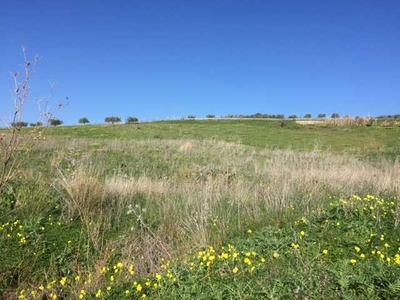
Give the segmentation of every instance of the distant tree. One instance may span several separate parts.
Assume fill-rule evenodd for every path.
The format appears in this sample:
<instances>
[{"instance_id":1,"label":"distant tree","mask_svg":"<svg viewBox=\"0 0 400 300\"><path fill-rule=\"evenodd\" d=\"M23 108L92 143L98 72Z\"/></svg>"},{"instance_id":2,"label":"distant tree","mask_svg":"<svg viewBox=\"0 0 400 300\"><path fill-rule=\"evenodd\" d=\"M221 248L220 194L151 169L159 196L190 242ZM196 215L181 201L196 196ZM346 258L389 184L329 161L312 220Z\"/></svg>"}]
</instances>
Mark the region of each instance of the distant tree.
<instances>
[{"instance_id":1,"label":"distant tree","mask_svg":"<svg viewBox=\"0 0 400 300\"><path fill-rule=\"evenodd\" d=\"M215 115L211 114L209 114L205 117L208 118L215 118Z\"/></svg>"},{"instance_id":2,"label":"distant tree","mask_svg":"<svg viewBox=\"0 0 400 300\"><path fill-rule=\"evenodd\" d=\"M106 123L111 123L113 126L116 122L117 123L121 122L121 118L119 117L112 116L110 117L106 117L105 120Z\"/></svg>"},{"instance_id":3,"label":"distant tree","mask_svg":"<svg viewBox=\"0 0 400 300\"><path fill-rule=\"evenodd\" d=\"M193 115L190 115L186 118L190 119L194 119L197 118Z\"/></svg>"},{"instance_id":4,"label":"distant tree","mask_svg":"<svg viewBox=\"0 0 400 300\"><path fill-rule=\"evenodd\" d=\"M49 121L51 126L55 126L55 127L59 125L63 124L63 121L58 119L50 119Z\"/></svg>"},{"instance_id":5,"label":"distant tree","mask_svg":"<svg viewBox=\"0 0 400 300\"><path fill-rule=\"evenodd\" d=\"M340 118L340 115L337 113L332 113L331 118L334 119Z\"/></svg>"},{"instance_id":6,"label":"distant tree","mask_svg":"<svg viewBox=\"0 0 400 300\"><path fill-rule=\"evenodd\" d=\"M318 115L318 119L325 119L326 118L326 114L325 113L321 113L319 114Z\"/></svg>"},{"instance_id":7,"label":"distant tree","mask_svg":"<svg viewBox=\"0 0 400 300\"><path fill-rule=\"evenodd\" d=\"M18 121L20 122L16 122L11 124L12 126L13 127L18 128L27 127L28 125L28 123L26 122Z\"/></svg>"},{"instance_id":8,"label":"distant tree","mask_svg":"<svg viewBox=\"0 0 400 300\"><path fill-rule=\"evenodd\" d=\"M79 122L80 124L84 124L84 125L88 123L89 123L91 122L87 119L89 118L84 117L80 119L79 118Z\"/></svg>"},{"instance_id":9,"label":"distant tree","mask_svg":"<svg viewBox=\"0 0 400 300\"><path fill-rule=\"evenodd\" d=\"M43 123L39 121L35 123L32 123L28 124L32 127L39 127L43 126Z\"/></svg>"},{"instance_id":10,"label":"distant tree","mask_svg":"<svg viewBox=\"0 0 400 300\"><path fill-rule=\"evenodd\" d=\"M290 119L297 119L297 116L295 115L291 115L287 117Z\"/></svg>"},{"instance_id":11,"label":"distant tree","mask_svg":"<svg viewBox=\"0 0 400 300\"><path fill-rule=\"evenodd\" d=\"M313 116L309 113L308 113L304 115L304 118L309 119L313 118L311 117Z\"/></svg>"},{"instance_id":12,"label":"distant tree","mask_svg":"<svg viewBox=\"0 0 400 300\"><path fill-rule=\"evenodd\" d=\"M139 121L139 119L138 118L129 116L126 120L126 124L131 124L138 123Z\"/></svg>"}]
</instances>

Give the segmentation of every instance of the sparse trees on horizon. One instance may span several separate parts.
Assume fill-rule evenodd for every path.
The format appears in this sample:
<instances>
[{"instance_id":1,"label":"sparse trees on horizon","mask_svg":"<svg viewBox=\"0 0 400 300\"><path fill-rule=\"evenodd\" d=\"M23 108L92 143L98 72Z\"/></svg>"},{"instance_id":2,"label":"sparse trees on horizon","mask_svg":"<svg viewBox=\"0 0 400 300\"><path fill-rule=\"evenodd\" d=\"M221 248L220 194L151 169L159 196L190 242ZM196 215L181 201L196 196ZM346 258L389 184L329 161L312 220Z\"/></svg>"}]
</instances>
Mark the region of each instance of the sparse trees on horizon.
<instances>
[{"instance_id":1,"label":"sparse trees on horizon","mask_svg":"<svg viewBox=\"0 0 400 300\"><path fill-rule=\"evenodd\" d=\"M121 122L121 118L120 117L110 116L111 117L106 117L105 120L106 123L111 123L113 126L115 123L119 123Z\"/></svg>"},{"instance_id":2,"label":"sparse trees on horizon","mask_svg":"<svg viewBox=\"0 0 400 300\"><path fill-rule=\"evenodd\" d=\"M290 119L297 119L297 115L291 115L287 117Z\"/></svg>"},{"instance_id":3,"label":"sparse trees on horizon","mask_svg":"<svg viewBox=\"0 0 400 300\"><path fill-rule=\"evenodd\" d=\"M28 123L27 122L19 121L18 122L12 123L11 126L15 128L20 128L29 126L28 125Z\"/></svg>"},{"instance_id":4,"label":"sparse trees on horizon","mask_svg":"<svg viewBox=\"0 0 400 300\"><path fill-rule=\"evenodd\" d=\"M209 114L205 117L209 119L211 118L215 118L216 116L212 114Z\"/></svg>"},{"instance_id":5,"label":"sparse trees on horizon","mask_svg":"<svg viewBox=\"0 0 400 300\"><path fill-rule=\"evenodd\" d=\"M88 123L90 123L90 122L87 117L82 117L84 118L79 119L79 123L81 124L85 124L84 125Z\"/></svg>"},{"instance_id":6,"label":"sparse trees on horizon","mask_svg":"<svg viewBox=\"0 0 400 300\"><path fill-rule=\"evenodd\" d=\"M197 117L193 115L190 115L186 118L190 119L194 119Z\"/></svg>"},{"instance_id":7,"label":"sparse trees on horizon","mask_svg":"<svg viewBox=\"0 0 400 300\"><path fill-rule=\"evenodd\" d=\"M325 119L326 118L326 114L325 113L321 113L319 114L318 115L318 119Z\"/></svg>"},{"instance_id":8,"label":"sparse trees on horizon","mask_svg":"<svg viewBox=\"0 0 400 300\"><path fill-rule=\"evenodd\" d=\"M39 121L35 123L31 123L29 124L30 126L31 127L39 127L43 126L43 123Z\"/></svg>"},{"instance_id":9,"label":"sparse trees on horizon","mask_svg":"<svg viewBox=\"0 0 400 300\"><path fill-rule=\"evenodd\" d=\"M304 115L304 118L309 119L313 118L311 117L313 116L309 113L308 113Z\"/></svg>"},{"instance_id":10,"label":"sparse trees on horizon","mask_svg":"<svg viewBox=\"0 0 400 300\"><path fill-rule=\"evenodd\" d=\"M286 115L282 114L276 114L269 115L271 114L267 114L255 113L257 114L249 115L233 115L233 114L222 117L223 118L244 118L242 119L248 118L267 119L284 119Z\"/></svg>"},{"instance_id":11,"label":"sparse trees on horizon","mask_svg":"<svg viewBox=\"0 0 400 300\"><path fill-rule=\"evenodd\" d=\"M126 124L134 124L139 122L139 119L138 118L129 116L126 120Z\"/></svg>"},{"instance_id":12,"label":"sparse trees on horizon","mask_svg":"<svg viewBox=\"0 0 400 300\"><path fill-rule=\"evenodd\" d=\"M339 113L332 113L331 118L334 119L340 118L340 117Z\"/></svg>"}]
</instances>

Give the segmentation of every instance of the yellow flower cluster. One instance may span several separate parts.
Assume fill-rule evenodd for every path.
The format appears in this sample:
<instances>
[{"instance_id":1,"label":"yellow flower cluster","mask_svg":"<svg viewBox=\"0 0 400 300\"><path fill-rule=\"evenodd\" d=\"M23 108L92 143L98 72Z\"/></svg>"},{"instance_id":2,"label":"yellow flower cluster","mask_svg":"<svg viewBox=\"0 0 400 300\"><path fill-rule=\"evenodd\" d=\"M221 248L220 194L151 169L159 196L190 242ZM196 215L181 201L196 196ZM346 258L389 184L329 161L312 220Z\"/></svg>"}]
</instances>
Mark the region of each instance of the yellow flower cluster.
<instances>
[{"instance_id":1,"label":"yellow flower cluster","mask_svg":"<svg viewBox=\"0 0 400 300\"><path fill-rule=\"evenodd\" d=\"M259 256L257 252L253 251L241 252L237 251L235 247L229 244L227 248L222 247L222 251L218 254L215 249L211 245L208 249L198 252L196 261L192 261L188 263L191 271L205 268L205 269L209 270L213 265L217 263L217 268L226 267L230 267L232 274L238 274L241 269L244 272L254 272L258 268L259 268L266 262L265 258Z\"/></svg>"},{"instance_id":2,"label":"yellow flower cluster","mask_svg":"<svg viewBox=\"0 0 400 300\"><path fill-rule=\"evenodd\" d=\"M28 242L25 235L24 234L24 226L22 225L21 224L20 220L17 220L13 222L7 222L1 225L0 226L0 233L3 233L7 239L11 239L15 238L18 240L19 244L24 245Z\"/></svg>"}]
</instances>

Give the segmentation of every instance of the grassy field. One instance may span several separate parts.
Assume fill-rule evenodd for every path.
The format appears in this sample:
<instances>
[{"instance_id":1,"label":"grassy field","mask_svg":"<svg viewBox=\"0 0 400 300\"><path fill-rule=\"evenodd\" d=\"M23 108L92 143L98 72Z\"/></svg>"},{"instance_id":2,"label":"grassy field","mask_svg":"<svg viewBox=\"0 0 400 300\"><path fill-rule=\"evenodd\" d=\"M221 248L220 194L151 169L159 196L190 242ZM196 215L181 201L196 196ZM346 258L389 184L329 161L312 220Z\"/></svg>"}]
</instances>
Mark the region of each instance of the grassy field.
<instances>
[{"instance_id":1,"label":"grassy field","mask_svg":"<svg viewBox=\"0 0 400 300\"><path fill-rule=\"evenodd\" d=\"M397 159L400 153L399 127L334 127L302 126L288 121L283 129L278 121L215 121L158 122L134 125L101 125L52 128L43 132L44 137L35 141L33 147L19 149L19 175L0 197L0 299L349 299L398 299L400 295L400 238L399 224L400 164Z\"/></svg>"},{"instance_id":2,"label":"grassy field","mask_svg":"<svg viewBox=\"0 0 400 300\"><path fill-rule=\"evenodd\" d=\"M198 121L190 120L186 121L174 121L146 123L135 125L117 125L113 126L105 125L73 126L49 129L47 133L59 136L64 135L74 138L136 140L160 139L165 140L212 140L239 143L246 145L272 149L290 149L304 151L310 151L316 149L350 153L365 156L384 156L394 158L398 157L400 153L400 127L383 127L379 126L371 127L352 127L300 125L293 121L285 121L285 127L281 128L281 121L277 120L239 120L235 121L215 120Z\"/></svg>"}]
</instances>

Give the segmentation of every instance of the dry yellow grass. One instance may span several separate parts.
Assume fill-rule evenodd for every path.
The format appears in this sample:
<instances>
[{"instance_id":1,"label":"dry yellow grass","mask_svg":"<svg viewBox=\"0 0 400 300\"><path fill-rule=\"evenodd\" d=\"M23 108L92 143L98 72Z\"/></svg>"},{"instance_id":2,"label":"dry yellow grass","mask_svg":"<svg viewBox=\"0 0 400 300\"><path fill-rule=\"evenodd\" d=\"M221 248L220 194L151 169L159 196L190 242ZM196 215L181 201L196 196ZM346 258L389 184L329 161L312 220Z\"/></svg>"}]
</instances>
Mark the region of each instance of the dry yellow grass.
<instances>
[{"instance_id":1,"label":"dry yellow grass","mask_svg":"<svg viewBox=\"0 0 400 300\"><path fill-rule=\"evenodd\" d=\"M369 126L373 125L376 121L374 118L368 117L353 118L351 117L346 117L344 118L333 119L319 120L297 120L296 123L302 125L319 125L340 126L347 127L350 126Z\"/></svg>"}]
</instances>

